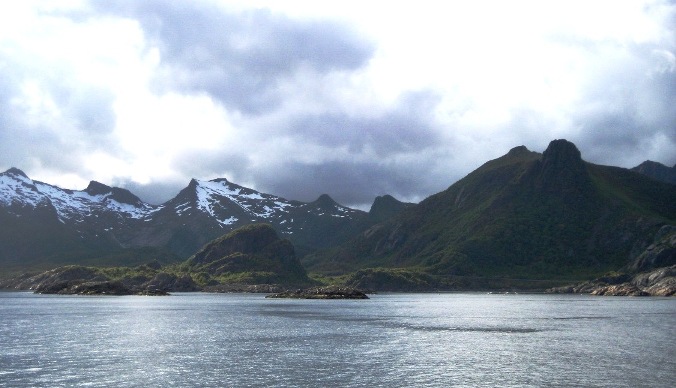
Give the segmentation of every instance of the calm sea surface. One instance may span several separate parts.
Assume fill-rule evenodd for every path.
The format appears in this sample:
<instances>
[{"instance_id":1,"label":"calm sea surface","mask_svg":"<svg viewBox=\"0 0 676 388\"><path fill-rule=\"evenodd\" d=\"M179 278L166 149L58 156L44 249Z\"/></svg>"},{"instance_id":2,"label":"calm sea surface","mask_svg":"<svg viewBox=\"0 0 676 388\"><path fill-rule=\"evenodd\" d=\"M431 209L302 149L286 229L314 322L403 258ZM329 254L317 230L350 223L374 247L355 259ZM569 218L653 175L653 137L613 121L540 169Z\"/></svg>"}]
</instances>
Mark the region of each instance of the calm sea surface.
<instances>
[{"instance_id":1,"label":"calm sea surface","mask_svg":"<svg viewBox=\"0 0 676 388\"><path fill-rule=\"evenodd\" d=\"M222 294L180 293L167 297L96 297L35 295L30 293L0 292L0 387L133 387L357 386L361 387L480 386L503 387L541 386L618 387L673 387L676 380L676 298L642 298L534 295L438 294L381 294L362 301L270 300L259 294Z\"/></svg>"}]
</instances>

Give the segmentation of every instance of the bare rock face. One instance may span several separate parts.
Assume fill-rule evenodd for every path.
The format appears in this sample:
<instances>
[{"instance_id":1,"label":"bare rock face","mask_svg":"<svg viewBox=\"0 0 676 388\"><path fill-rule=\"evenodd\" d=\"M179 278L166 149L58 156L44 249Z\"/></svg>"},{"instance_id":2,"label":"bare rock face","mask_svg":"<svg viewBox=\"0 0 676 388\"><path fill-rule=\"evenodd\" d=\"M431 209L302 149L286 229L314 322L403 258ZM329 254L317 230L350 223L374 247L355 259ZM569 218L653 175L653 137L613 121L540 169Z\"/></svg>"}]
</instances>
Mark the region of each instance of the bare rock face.
<instances>
[{"instance_id":1,"label":"bare rock face","mask_svg":"<svg viewBox=\"0 0 676 388\"><path fill-rule=\"evenodd\" d=\"M57 281L43 282L35 289L35 293L46 294L79 295L130 295L135 293L119 281L86 281L82 279L77 279L66 281Z\"/></svg>"},{"instance_id":2,"label":"bare rock face","mask_svg":"<svg viewBox=\"0 0 676 388\"><path fill-rule=\"evenodd\" d=\"M106 282L108 279L102 276L95 270L90 268L77 266L61 267L48 271L29 279L28 282L33 285L29 287L39 293L54 293L60 288L66 288L86 282Z\"/></svg>"},{"instance_id":3,"label":"bare rock face","mask_svg":"<svg viewBox=\"0 0 676 388\"><path fill-rule=\"evenodd\" d=\"M573 143L563 139L559 139L551 142L547 149L543 152L537 181L542 188L547 191L568 194L579 194L590 187L590 183L584 162L581 157L581 153Z\"/></svg>"},{"instance_id":4,"label":"bare rock face","mask_svg":"<svg viewBox=\"0 0 676 388\"><path fill-rule=\"evenodd\" d=\"M632 277L628 275L620 275L613 277L607 277L601 278L575 285L553 288L546 291L549 293L584 293L595 295L616 296L676 296L676 265L660 268L651 271L638 274Z\"/></svg>"},{"instance_id":5,"label":"bare rock face","mask_svg":"<svg viewBox=\"0 0 676 388\"><path fill-rule=\"evenodd\" d=\"M629 270L633 272L644 271L654 268L669 266L676 264L676 226L672 225L663 225L655 235L654 242L645 249L629 266Z\"/></svg>"},{"instance_id":6,"label":"bare rock face","mask_svg":"<svg viewBox=\"0 0 676 388\"><path fill-rule=\"evenodd\" d=\"M650 294L642 290L636 286L632 284L628 283L624 283L619 285L614 285L600 286L594 289L591 293L593 295L623 296L649 296Z\"/></svg>"},{"instance_id":7,"label":"bare rock face","mask_svg":"<svg viewBox=\"0 0 676 388\"><path fill-rule=\"evenodd\" d=\"M143 290L169 292L167 291L182 292L188 292L201 290L189 275L177 276L177 275L161 272L139 287Z\"/></svg>"}]
</instances>

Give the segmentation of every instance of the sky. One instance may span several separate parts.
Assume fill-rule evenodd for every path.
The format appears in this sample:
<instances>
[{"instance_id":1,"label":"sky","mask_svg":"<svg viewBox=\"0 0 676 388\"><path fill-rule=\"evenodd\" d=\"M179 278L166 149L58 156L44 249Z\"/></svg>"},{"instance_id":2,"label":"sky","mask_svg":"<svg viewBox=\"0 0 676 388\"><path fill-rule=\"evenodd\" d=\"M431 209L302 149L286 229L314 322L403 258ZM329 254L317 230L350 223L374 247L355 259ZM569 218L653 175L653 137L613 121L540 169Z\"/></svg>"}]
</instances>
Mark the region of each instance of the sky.
<instances>
[{"instance_id":1,"label":"sky","mask_svg":"<svg viewBox=\"0 0 676 388\"><path fill-rule=\"evenodd\" d=\"M554 138L573 141L588 162L631 168L648 159L670 166L676 164L676 3L672 1L370 1L260 1L58 0L42 1L0 2L0 172L16 166L32 178L68 189L84 190L90 180L128 189L146 201L157 205L175 196L193 178L204 180L219 178L292 200L312 201L325 192L343 205L367 209L376 196L387 194L414 203L446 188L489 160L499 157L520 144L541 153Z\"/></svg>"}]
</instances>

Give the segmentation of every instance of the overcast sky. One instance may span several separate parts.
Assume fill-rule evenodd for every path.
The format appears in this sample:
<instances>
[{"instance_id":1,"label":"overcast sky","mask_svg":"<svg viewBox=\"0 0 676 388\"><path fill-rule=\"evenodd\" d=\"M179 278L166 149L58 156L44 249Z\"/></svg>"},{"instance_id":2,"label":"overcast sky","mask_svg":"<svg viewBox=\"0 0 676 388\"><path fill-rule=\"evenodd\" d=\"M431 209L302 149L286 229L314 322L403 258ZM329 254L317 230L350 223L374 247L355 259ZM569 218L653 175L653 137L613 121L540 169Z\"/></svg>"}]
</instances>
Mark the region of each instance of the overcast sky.
<instances>
[{"instance_id":1,"label":"overcast sky","mask_svg":"<svg viewBox=\"0 0 676 388\"><path fill-rule=\"evenodd\" d=\"M444 189L486 161L500 156L519 144L541 153L552 139L564 138L576 143L586 161L631 168L648 159L671 166L676 163L676 4L672 1L361 1L0 1L0 171L17 166L34 179L73 189L84 189L90 180L127 188L152 204L169 200L193 178L204 179L224 177L236 183L290 199L312 201L325 192L342 204L367 208L376 196L386 194L415 202Z\"/></svg>"}]
</instances>

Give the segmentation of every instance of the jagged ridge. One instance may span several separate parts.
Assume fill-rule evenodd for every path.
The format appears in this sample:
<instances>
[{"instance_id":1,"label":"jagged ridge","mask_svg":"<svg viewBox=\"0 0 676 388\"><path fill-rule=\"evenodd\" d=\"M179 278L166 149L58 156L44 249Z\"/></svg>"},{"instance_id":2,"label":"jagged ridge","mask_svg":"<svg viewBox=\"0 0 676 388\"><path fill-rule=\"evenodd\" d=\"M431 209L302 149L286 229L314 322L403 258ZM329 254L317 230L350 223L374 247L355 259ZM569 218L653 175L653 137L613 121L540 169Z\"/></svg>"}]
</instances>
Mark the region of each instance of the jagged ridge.
<instances>
[{"instance_id":1,"label":"jagged ridge","mask_svg":"<svg viewBox=\"0 0 676 388\"><path fill-rule=\"evenodd\" d=\"M241 226L263 222L269 223L281 234L291 239L302 254L343 242L375 222L367 213L340 205L324 193L315 202L305 203L259 192L222 179L203 181L194 179L172 199L161 205L146 204L128 190L109 186L93 181L82 191L64 189L31 179L19 169L12 168L0 174L0 218L5 226L0 228L0 263L10 264L53 262L57 256L60 264L79 263L86 258L116 255L130 256L122 252L135 250L132 256L144 261L155 258L164 250L178 257L188 257L207 242ZM149 247L156 250L142 251Z\"/></svg>"}]
</instances>

